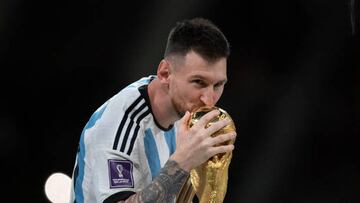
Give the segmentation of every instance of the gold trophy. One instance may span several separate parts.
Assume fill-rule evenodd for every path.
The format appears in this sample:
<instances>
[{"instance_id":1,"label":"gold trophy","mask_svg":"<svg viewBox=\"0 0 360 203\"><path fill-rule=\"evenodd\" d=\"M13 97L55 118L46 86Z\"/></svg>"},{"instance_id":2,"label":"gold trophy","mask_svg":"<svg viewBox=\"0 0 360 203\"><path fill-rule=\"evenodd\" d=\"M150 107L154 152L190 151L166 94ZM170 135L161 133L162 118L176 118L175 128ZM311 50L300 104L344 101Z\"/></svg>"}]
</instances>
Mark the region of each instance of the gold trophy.
<instances>
[{"instance_id":1,"label":"gold trophy","mask_svg":"<svg viewBox=\"0 0 360 203\"><path fill-rule=\"evenodd\" d=\"M214 155L207 161L198 167L190 171L190 177L184 185L177 199L177 203L191 203L195 193L199 199L199 203L222 203L225 197L226 191L227 191L228 173L229 164L230 164L232 156L232 152ZM215 109L219 110L220 114L210 121L205 127L206 128L215 122L221 120L225 119L229 119L233 122L219 130L212 135L213 137L230 132L236 131L234 123L232 119L228 113L224 110L220 108L216 107L201 107L191 113L191 117L188 126L191 128L202 116L211 111ZM235 142L235 138L231 140L220 144L225 145L232 144Z\"/></svg>"}]
</instances>

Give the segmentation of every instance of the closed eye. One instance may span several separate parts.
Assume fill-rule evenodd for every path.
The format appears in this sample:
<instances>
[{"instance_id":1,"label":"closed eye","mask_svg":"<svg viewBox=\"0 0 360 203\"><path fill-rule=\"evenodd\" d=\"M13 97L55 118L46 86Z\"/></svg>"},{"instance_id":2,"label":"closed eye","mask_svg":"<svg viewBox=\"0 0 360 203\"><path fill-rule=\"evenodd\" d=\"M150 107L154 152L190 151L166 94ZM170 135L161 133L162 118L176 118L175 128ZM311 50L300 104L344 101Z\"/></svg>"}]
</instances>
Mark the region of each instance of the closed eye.
<instances>
[{"instance_id":1,"label":"closed eye","mask_svg":"<svg viewBox=\"0 0 360 203\"><path fill-rule=\"evenodd\" d=\"M219 88L225 85L226 81L222 81L217 83L214 85L214 88Z\"/></svg>"},{"instance_id":2,"label":"closed eye","mask_svg":"<svg viewBox=\"0 0 360 203\"><path fill-rule=\"evenodd\" d=\"M204 87L207 85L203 80L199 79L194 79L196 80L192 80L192 84L193 83L199 86Z\"/></svg>"}]
</instances>

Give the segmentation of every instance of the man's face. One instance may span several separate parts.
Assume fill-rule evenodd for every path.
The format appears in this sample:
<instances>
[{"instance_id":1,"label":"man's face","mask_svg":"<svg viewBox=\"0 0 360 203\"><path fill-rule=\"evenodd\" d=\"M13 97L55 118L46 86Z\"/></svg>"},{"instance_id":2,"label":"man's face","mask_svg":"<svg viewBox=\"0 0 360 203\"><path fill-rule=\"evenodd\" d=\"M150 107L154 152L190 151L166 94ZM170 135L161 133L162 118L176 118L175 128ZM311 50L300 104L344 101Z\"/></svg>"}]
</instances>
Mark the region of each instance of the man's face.
<instances>
[{"instance_id":1,"label":"man's face","mask_svg":"<svg viewBox=\"0 0 360 203\"><path fill-rule=\"evenodd\" d=\"M226 72L226 58L222 58L214 62L210 63L205 60L195 52L191 51L183 59L175 60L178 62L170 62L171 66L171 70L169 76L169 94L175 109L179 116L182 117L186 111L191 111L201 106L214 106L217 102L222 94L227 79Z\"/></svg>"}]
</instances>

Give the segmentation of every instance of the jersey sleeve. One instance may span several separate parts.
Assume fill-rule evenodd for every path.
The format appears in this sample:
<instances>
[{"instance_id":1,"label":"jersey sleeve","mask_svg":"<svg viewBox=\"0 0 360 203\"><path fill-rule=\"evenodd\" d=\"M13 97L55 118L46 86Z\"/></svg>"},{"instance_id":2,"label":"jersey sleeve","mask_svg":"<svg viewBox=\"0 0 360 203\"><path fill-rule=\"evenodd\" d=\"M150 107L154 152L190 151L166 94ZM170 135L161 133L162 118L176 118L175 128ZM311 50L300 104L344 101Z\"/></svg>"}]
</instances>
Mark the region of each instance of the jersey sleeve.
<instances>
[{"instance_id":1,"label":"jersey sleeve","mask_svg":"<svg viewBox=\"0 0 360 203\"><path fill-rule=\"evenodd\" d=\"M130 86L126 88L113 97L94 113L83 130L80 141L76 164L73 177L74 183L73 198L80 202L96 203L101 202L114 202L126 199L133 194L142 189L151 182L151 176L144 152L143 143L144 126L142 122L150 114L150 110L136 86Z\"/></svg>"},{"instance_id":2,"label":"jersey sleeve","mask_svg":"<svg viewBox=\"0 0 360 203\"><path fill-rule=\"evenodd\" d=\"M142 186L142 177L143 171L140 166L141 166L138 160L134 160L134 157L127 156L118 151L106 149L98 149L94 154L94 162L90 165L92 165L93 177L93 183L97 190L95 190L97 202L114 202L127 199L130 196L138 191Z\"/></svg>"}]
</instances>

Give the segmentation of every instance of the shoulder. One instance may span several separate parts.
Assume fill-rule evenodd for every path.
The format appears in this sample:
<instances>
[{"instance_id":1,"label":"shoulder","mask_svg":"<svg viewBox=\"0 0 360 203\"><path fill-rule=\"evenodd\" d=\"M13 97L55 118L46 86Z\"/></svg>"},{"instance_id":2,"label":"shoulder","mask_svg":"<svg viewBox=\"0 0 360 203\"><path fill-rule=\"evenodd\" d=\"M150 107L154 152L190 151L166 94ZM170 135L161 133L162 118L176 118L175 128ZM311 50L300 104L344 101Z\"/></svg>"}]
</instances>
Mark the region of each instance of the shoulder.
<instances>
[{"instance_id":1,"label":"shoulder","mask_svg":"<svg viewBox=\"0 0 360 203\"><path fill-rule=\"evenodd\" d=\"M141 100L145 100L144 96L140 94L139 88L150 83L150 81L154 79L156 76L151 75L151 76L141 78L141 79L132 83L123 89L111 98L110 101L111 105L115 107L116 109L126 111L130 111L136 107L139 103L142 103Z\"/></svg>"},{"instance_id":2,"label":"shoulder","mask_svg":"<svg viewBox=\"0 0 360 203\"><path fill-rule=\"evenodd\" d=\"M151 75L151 76L141 78L141 79L132 83L123 89L115 95L109 100L109 108L110 112L114 112L118 115L122 113L125 115L129 115L132 114L134 118L136 114L140 113L143 109L149 109L150 107L148 104L146 96L140 92L140 88L149 84L151 80L153 80L156 76Z\"/></svg>"},{"instance_id":3,"label":"shoulder","mask_svg":"<svg viewBox=\"0 0 360 203\"><path fill-rule=\"evenodd\" d=\"M117 126L113 145L113 149L117 150L123 153L130 155L132 151L136 144L136 140L143 134L144 129L148 122L152 118L151 113L151 107L149 103L146 95L144 95L143 91L140 91L141 87L145 86L154 78L150 76L150 77L143 78L136 82L131 84L125 88L112 98L112 99L109 111L110 118L111 117L117 116Z\"/></svg>"},{"instance_id":4,"label":"shoulder","mask_svg":"<svg viewBox=\"0 0 360 203\"><path fill-rule=\"evenodd\" d=\"M85 128L86 134L92 136L86 136L87 143L98 143L95 145L103 145L104 148L111 148L122 153L129 155L132 151L139 134L143 134L143 128L147 125L148 121L152 119L151 112L151 108L147 101L146 97L139 90L139 88L149 83L151 78L147 77L148 78L143 78L131 84L112 97L97 110L95 112Z\"/></svg>"}]
</instances>

